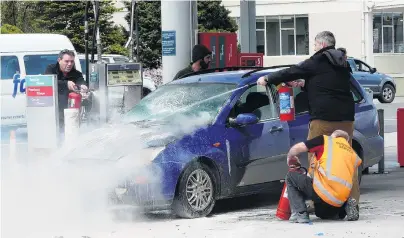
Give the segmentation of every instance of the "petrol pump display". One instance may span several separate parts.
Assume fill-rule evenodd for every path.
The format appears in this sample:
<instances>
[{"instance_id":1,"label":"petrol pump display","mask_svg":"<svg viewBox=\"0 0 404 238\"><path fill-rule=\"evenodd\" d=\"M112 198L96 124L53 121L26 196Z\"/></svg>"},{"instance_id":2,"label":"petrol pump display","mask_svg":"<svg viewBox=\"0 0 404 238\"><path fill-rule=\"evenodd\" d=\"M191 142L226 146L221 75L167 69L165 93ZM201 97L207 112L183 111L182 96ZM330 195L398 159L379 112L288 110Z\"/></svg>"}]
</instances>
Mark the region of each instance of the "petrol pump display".
<instances>
[{"instance_id":1,"label":"petrol pump display","mask_svg":"<svg viewBox=\"0 0 404 238\"><path fill-rule=\"evenodd\" d=\"M130 64L126 63L124 64L107 64L107 86L138 86L143 84L142 81L142 69L141 64L131 63Z\"/></svg>"}]
</instances>

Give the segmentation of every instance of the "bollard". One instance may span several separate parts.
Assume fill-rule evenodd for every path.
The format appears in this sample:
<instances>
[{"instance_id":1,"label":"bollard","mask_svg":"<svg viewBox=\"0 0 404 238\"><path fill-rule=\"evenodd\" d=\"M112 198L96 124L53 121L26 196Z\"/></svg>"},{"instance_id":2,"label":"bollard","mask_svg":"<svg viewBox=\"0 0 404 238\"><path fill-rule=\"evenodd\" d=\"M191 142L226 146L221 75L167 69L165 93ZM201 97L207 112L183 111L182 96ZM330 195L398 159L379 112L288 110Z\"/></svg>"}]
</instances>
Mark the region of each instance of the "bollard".
<instances>
[{"instance_id":1,"label":"bollard","mask_svg":"<svg viewBox=\"0 0 404 238\"><path fill-rule=\"evenodd\" d=\"M397 152L398 162L400 166L400 167L404 167L404 108L401 108L397 109Z\"/></svg>"},{"instance_id":2,"label":"bollard","mask_svg":"<svg viewBox=\"0 0 404 238\"><path fill-rule=\"evenodd\" d=\"M10 135L9 150L9 159L12 160L16 160L16 132L14 129L10 131Z\"/></svg>"},{"instance_id":3,"label":"bollard","mask_svg":"<svg viewBox=\"0 0 404 238\"><path fill-rule=\"evenodd\" d=\"M378 118L380 127L380 135L383 139L383 150L382 159L379 161L378 166L378 173L384 173L385 164L384 163L385 156L384 147L384 109L379 109L377 110L378 114Z\"/></svg>"},{"instance_id":4,"label":"bollard","mask_svg":"<svg viewBox=\"0 0 404 238\"><path fill-rule=\"evenodd\" d=\"M65 133L64 132L65 138L65 143L71 144L72 142L76 141L79 134L80 120L80 109L78 108L66 108L68 109L64 109L64 113Z\"/></svg>"}]
</instances>

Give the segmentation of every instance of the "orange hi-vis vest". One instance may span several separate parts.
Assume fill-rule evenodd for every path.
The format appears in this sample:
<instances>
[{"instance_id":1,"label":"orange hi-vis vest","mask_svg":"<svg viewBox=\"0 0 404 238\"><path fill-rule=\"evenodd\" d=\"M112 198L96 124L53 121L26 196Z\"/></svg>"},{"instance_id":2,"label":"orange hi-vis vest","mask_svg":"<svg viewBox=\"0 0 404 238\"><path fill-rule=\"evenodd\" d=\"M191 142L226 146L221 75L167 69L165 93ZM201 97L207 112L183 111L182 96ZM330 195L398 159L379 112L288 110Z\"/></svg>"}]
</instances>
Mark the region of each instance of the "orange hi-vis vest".
<instances>
[{"instance_id":1,"label":"orange hi-vis vest","mask_svg":"<svg viewBox=\"0 0 404 238\"><path fill-rule=\"evenodd\" d=\"M315 160L313 175L313 188L317 195L325 202L335 207L341 207L346 201L349 198L352 187L354 174L362 162L350 145L344 138L333 138L330 136L324 136L324 151L320 159Z\"/></svg>"}]
</instances>

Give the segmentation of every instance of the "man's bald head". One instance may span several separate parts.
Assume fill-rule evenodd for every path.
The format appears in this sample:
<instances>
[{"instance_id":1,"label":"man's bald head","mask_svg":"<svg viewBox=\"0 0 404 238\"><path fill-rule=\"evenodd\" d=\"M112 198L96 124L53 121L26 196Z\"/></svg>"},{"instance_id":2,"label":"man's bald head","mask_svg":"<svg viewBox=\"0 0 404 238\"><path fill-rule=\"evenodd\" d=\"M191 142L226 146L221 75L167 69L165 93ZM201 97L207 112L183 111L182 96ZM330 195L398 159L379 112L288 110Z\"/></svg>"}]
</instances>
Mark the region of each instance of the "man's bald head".
<instances>
[{"instance_id":1,"label":"man's bald head","mask_svg":"<svg viewBox=\"0 0 404 238\"><path fill-rule=\"evenodd\" d=\"M349 140L349 134L346 132L342 130L335 130L331 135L331 137L335 138L342 137L346 139L348 142Z\"/></svg>"}]
</instances>

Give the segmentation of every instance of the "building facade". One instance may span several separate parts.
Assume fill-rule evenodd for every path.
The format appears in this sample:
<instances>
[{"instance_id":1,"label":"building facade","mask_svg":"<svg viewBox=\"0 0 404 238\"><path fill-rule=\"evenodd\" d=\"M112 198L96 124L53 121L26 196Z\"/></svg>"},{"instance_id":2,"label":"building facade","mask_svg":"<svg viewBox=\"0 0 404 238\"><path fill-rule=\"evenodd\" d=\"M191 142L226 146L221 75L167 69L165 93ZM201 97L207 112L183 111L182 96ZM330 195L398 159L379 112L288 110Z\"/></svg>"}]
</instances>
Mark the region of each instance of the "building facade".
<instances>
[{"instance_id":1,"label":"building facade","mask_svg":"<svg viewBox=\"0 0 404 238\"><path fill-rule=\"evenodd\" d=\"M318 33L327 29L335 34L337 47L346 47L349 56L358 58L377 68L378 71L388 74L396 78L399 85L397 95L404 95L404 26L403 22L404 0L304 0L256 0L256 30L257 52L264 53L264 65L285 64L298 63L314 53L314 37ZM239 23L240 13L240 1L229 1L224 0L223 5L231 11L231 15Z\"/></svg>"}]
</instances>

